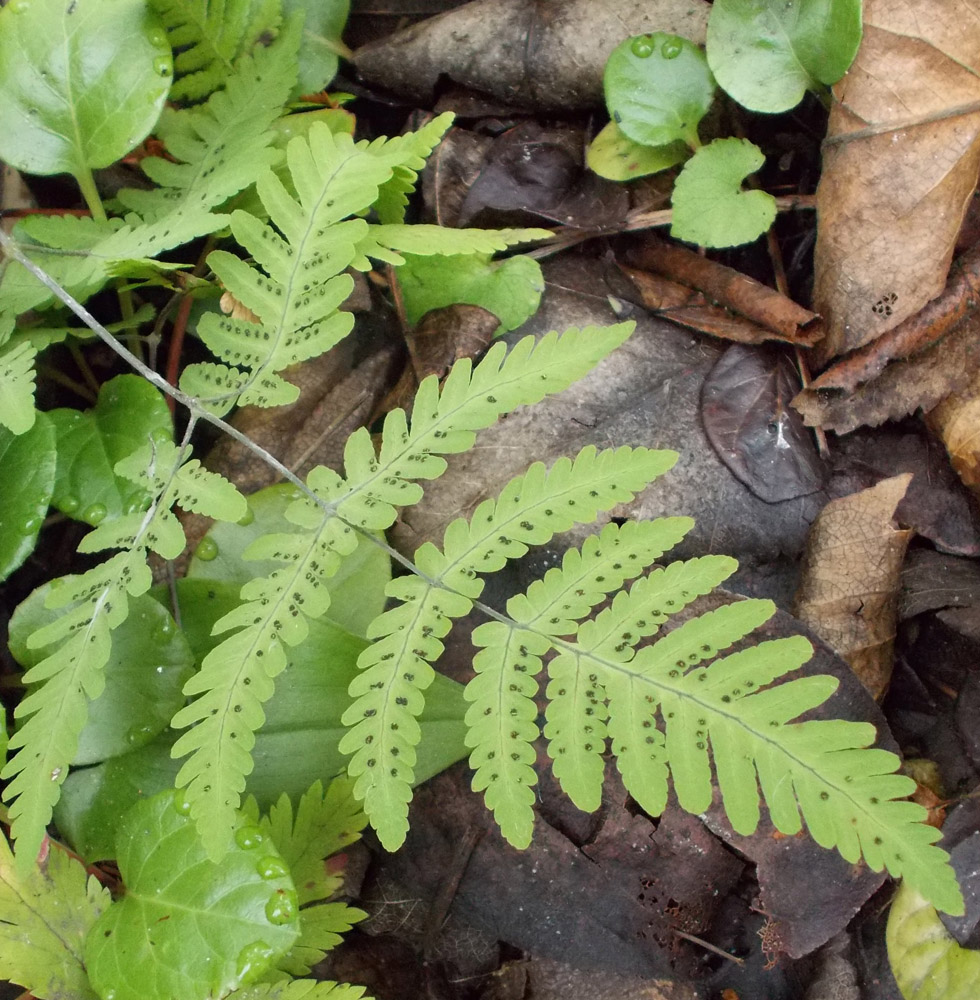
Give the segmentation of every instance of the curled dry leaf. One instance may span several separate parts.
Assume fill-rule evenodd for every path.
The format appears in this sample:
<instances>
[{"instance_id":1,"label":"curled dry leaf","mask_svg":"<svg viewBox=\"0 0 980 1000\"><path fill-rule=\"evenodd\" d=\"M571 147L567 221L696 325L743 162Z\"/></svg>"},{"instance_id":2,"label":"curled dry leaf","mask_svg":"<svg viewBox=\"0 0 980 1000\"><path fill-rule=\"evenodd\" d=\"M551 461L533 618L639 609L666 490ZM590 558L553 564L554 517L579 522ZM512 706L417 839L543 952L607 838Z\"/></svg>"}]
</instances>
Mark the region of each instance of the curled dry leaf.
<instances>
[{"instance_id":1,"label":"curled dry leaf","mask_svg":"<svg viewBox=\"0 0 980 1000\"><path fill-rule=\"evenodd\" d=\"M949 396L927 415L927 423L939 435L946 447L953 465L964 484L980 495L980 373L974 373L972 380L964 389Z\"/></svg>"},{"instance_id":2,"label":"curled dry leaf","mask_svg":"<svg viewBox=\"0 0 980 1000\"><path fill-rule=\"evenodd\" d=\"M952 332L916 356L888 364L879 376L848 393L843 390L806 388L791 402L808 424L844 434L863 426L877 426L889 420L901 419L919 409L930 410L949 394L963 388L980 365L980 320L975 313Z\"/></svg>"},{"instance_id":3,"label":"curled dry leaf","mask_svg":"<svg viewBox=\"0 0 980 1000\"><path fill-rule=\"evenodd\" d=\"M909 317L942 291L960 224L977 180L980 145L980 21L970 0L922 0L914 5L896 0L868 0L864 9L864 38L851 71L835 87L818 197L820 220L816 249L814 303L827 322L827 337L820 349L826 359L862 346Z\"/></svg>"},{"instance_id":4,"label":"curled dry leaf","mask_svg":"<svg viewBox=\"0 0 980 1000\"><path fill-rule=\"evenodd\" d=\"M616 45L631 35L655 31L680 34L700 44L705 38L709 5L703 0L605 0L600 5L591 0L552 0L546 3L530 3L525 0L477 0L356 50L354 58L360 75L370 82L418 102L429 103L441 75L504 100L538 110L566 111L602 105L602 75L607 57Z\"/></svg>"},{"instance_id":5,"label":"curled dry leaf","mask_svg":"<svg viewBox=\"0 0 980 1000\"><path fill-rule=\"evenodd\" d=\"M802 581L797 595L795 614L847 661L867 689L878 699L885 693L890 679L901 567L911 532L893 528L892 520L896 507L905 495L912 475L905 474L884 480L872 488L829 502L813 524L803 562Z\"/></svg>"}]
</instances>

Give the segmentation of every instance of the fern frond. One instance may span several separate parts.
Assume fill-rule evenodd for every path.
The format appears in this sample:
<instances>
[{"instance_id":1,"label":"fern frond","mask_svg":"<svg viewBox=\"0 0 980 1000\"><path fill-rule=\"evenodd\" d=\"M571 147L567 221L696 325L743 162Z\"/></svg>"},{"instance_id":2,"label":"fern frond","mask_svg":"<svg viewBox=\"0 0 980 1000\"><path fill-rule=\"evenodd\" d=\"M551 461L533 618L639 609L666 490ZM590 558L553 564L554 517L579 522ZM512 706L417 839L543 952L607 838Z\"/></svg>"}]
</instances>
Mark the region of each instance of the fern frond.
<instances>
[{"instance_id":1,"label":"fern frond","mask_svg":"<svg viewBox=\"0 0 980 1000\"><path fill-rule=\"evenodd\" d=\"M469 254L477 253L488 254L507 249L512 245L546 239L554 236L550 230L536 228L487 230L473 228L456 229L434 225L419 224L408 226L394 224L386 225L371 225L358 245L356 255L352 262L354 267L361 270L370 270L370 257L396 266L405 263L401 252L423 256Z\"/></svg>"},{"instance_id":2,"label":"fern frond","mask_svg":"<svg viewBox=\"0 0 980 1000\"><path fill-rule=\"evenodd\" d=\"M220 91L214 92L205 105L179 110L165 109L155 131L174 160L151 156L141 160L141 168L158 187L150 190L125 188L118 193L118 200L148 224L191 207L204 210L214 209L255 182L261 173L276 161L278 154L270 147L274 136L271 126L282 113L297 75L298 30L284 30L273 45L256 48L253 54L241 57Z\"/></svg>"},{"instance_id":3,"label":"fern frond","mask_svg":"<svg viewBox=\"0 0 980 1000\"><path fill-rule=\"evenodd\" d=\"M263 34L278 28L280 9L279 0L150 0L150 5L164 25L171 47L178 51L174 62L175 78L170 94L172 100L199 100L218 89L231 73L237 58L252 49Z\"/></svg>"},{"instance_id":4,"label":"fern frond","mask_svg":"<svg viewBox=\"0 0 980 1000\"><path fill-rule=\"evenodd\" d=\"M142 552L123 552L80 576L62 578L53 585L45 604L50 608L68 608L62 616L29 637L28 645L34 649L60 644L23 676L25 686L38 685L18 705L14 717L27 720L12 735L8 749L17 751L0 773L9 783L4 791L12 824L12 836L16 838L18 863L25 867L33 865L78 744L78 739L87 719L87 703L100 695L104 686L103 668L108 660L111 647L110 632L128 617L128 596L137 596L150 587L150 575Z\"/></svg>"},{"instance_id":5,"label":"fern frond","mask_svg":"<svg viewBox=\"0 0 980 1000\"><path fill-rule=\"evenodd\" d=\"M37 352L36 348L27 341L22 341L0 354L0 424L6 427L13 433L19 435L31 429L35 420L34 394L35 380L34 362Z\"/></svg>"},{"instance_id":6,"label":"fern frond","mask_svg":"<svg viewBox=\"0 0 980 1000\"><path fill-rule=\"evenodd\" d=\"M588 446L572 461L560 458L549 471L538 462L506 486L498 499L482 502L469 521L458 519L447 527L442 552L428 544L416 553L416 564L424 576L393 580L385 592L404 603L376 618L368 635L376 640L357 660L362 672L352 683L348 692L355 699L341 720L351 728L342 739L340 749L351 756L348 773L357 778L356 792L383 845L392 851L404 840L419 730L415 720L424 705L422 693L434 677L429 664L443 653L440 638L450 630L451 620L467 613L484 588L481 574L497 571L510 559L522 557L530 544L543 544L575 524L593 522L598 514L630 499L676 462L676 453L624 448L599 452ZM508 747L473 743L472 730L466 742L478 748L475 757L497 758L506 751L509 757L534 755L527 744L538 734L532 724L522 734L494 737L506 739ZM497 683L489 701L481 700L470 712L496 709L499 720L504 683ZM511 665L485 657L475 667L500 674ZM513 745L525 734L524 753Z\"/></svg>"},{"instance_id":7,"label":"fern frond","mask_svg":"<svg viewBox=\"0 0 980 1000\"><path fill-rule=\"evenodd\" d=\"M187 757L177 777L209 850L218 857L227 839L251 764L254 733L264 720L262 705L274 691L274 679L287 663L284 648L302 642L308 631L307 618L325 614L330 602L325 583L356 545L356 530L384 530L394 522L398 508L416 503L423 493L413 480L437 478L447 467L440 455L462 452L473 446L476 431L492 425L503 413L560 391L587 373L630 334L634 324L626 323L604 328L590 328L521 339L508 354L504 343L495 344L475 368L468 359L455 364L441 387L435 377L424 380L416 397L410 424L403 410L396 409L387 416L378 453L366 428L349 437L345 452L345 478L322 466L312 469L306 481L319 501L297 500L287 510L287 518L299 528L295 534L280 534L259 539L248 549L249 558L277 560L285 565L268 577L253 580L242 589L243 604L216 624L216 632L241 628L211 651L183 690L195 699L172 720L175 728L192 727L174 744L173 757Z\"/></svg>"}]
</instances>

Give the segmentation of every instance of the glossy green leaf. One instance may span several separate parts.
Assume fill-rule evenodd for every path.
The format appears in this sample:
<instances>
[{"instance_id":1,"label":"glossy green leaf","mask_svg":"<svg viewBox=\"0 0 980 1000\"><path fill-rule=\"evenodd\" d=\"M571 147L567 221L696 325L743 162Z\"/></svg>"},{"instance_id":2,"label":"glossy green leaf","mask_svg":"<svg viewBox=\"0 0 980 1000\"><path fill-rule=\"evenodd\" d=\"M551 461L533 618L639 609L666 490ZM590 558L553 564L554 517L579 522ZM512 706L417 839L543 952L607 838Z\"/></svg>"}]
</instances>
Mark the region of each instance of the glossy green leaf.
<instances>
[{"instance_id":1,"label":"glossy green leaf","mask_svg":"<svg viewBox=\"0 0 980 1000\"><path fill-rule=\"evenodd\" d=\"M629 38L614 49L607 62L604 75L604 87L607 108L612 119L627 137L643 145L662 146L680 140L693 149L698 146L697 126L709 107L714 95L715 83L702 50L687 39L658 32Z\"/></svg>"},{"instance_id":2,"label":"glossy green leaf","mask_svg":"<svg viewBox=\"0 0 980 1000\"><path fill-rule=\"evenodd\" d=\"M193 669L193 655L187 642L167 610L148 595L131 599L129 617L114 631L109 659L104 668L105 687L101 695L89 704L89 718L80 735L74 765L95 763L127 752L152 740L166 728L172 716L183 704L182 687ZM30 634L63 614L63 609L53 610L44 607L44 600L51 587L46 585L34 591L15 611L9 625L9 645L11 653L23 668L30 668L55 651L57 645L31 649L26 642Z\"/></svg>"},{"instance_id":3,"label":"glossy green leaf","mask_svg":"<svg viewBox=\"0 0 980 1000\"><path fill-rule=\"evenodd\" d=\"M109 891L100 886L95 877L88 877L82 865L57 845L49 845L46 857L25 874L16 866L7 839L0 834L0 978L18 984L40 1000L95 1000L83 962L83 944L89 930L110 903Z\"/></svg>"},{"instance_id":4,"label":"glossy green leaf","mask_svg":"<svg viewBox=\"0 0 980 1000\"><path fill-rule=\"evenodd\" d=\"M612 120L598 134L587 149L586 158L587 165L597 174L615 181L627 181L667 169L683 161L691 152L684 142L678 140L662 146L647 146L636 142L626 136Z\"/></svg>"},{"instance_id":5,"label":"glossy green leaf","mask_svg":"<svg viewBox=\"0 0 980 1000\"><path fill-rule=\"evenodd\" d=\"M772 196L760 190L743 191L741 186L743 179L763 165L764 157L758 147L745 139L727 138L717 140L697 151L684 167L676 181L672 198L673 216L671 235L676 238L707 247L727 247L751 242L768 229L776 216L776 204Z\"/></svg>"},{"instance_id":6,"label":"glossy green leaf","mask_svg":"<svg viewBox=\"0 0 980 1000\"><path fill-rule=\"evenodd\" d=\"M397 271L408 321L414 326L429 310L461 303L479 306L493 313L500 321L495 336L517 328L536 312L545 285L539 262L521 254L495 263L488 254L437 256L423 256L404 254L405 262Z\"/></svg>"},{"instance_id":7,"label":"glossy green leaf","mask_svg":"<svg viewBox=\"0 0 980 1000\"><path fill-rule=\"evenodd\" d=\"M295 887L274 844L242 817L220 864L209 860L194 826L171 789L137 804L120 821L116 855L126 891L99 919L86 938L85 961L93 987L106 1000L200 1000L221 996L258 977L292 945L298 935L298 907Z\"/></svg>"},{"instance_id":8,"label":"glossy green leaf","mask_svg":"<svg viewBox=\"0 0 980 1000\"><path fill-rule=\"evenodd\" d=\"M99 524L107 518L114 518L141 502L143 495L130 481L114 473L116 463L147 443L149 439L170 441L172 433L171 417L161 393L137 375L121 375L103 384L95 407L87 411L60 408L49 413L56 432L58 458L54 497L54 505L64 513L91 524Z\"/></svg>"},{"instance_id":9,"label":"glossy green leaf","mask_svg":"<svg viewBox=\"0 0 980 1000\"><path fill-rule=\"evenodd\" d=\"M36 174L72 173L78 176L114 163L140 142L152 129L164 104L172 78L172 57L164 33L142 0L12 0L0 13L0 157L19 169Z\"/></svg>"},{"instance_id":10,"label":"glossy green leaf","mask_svg":"<svg viewBox=\"0 0 980 1000\"><path fill-rule=\"evenodd\" d=\"M344 50L340 38L347 21L350 4L349 0L318 0L314 3L304 0L282 0L283 15L287 16L297 11L303 11L305 17L299 53L299 74L297 91L300 95L316 93L325 88L337 73L339 56Z\"/></svg>"},{"instance_id":11,"label":"glossy green leaf","mask_svg":"<svg viewBox=\"0 0 980 1000\"><path fill-rule=\"evenodd\" d=\"M256 734L253 771L248 775L246 789L264 810L276 802L284 791L295 802L315 783L344 771L345 759L337 749L345 729L339 721L350 702L348 687L358 672L355 661L367 642L324 620L311 622L309 639L290 653L290 661L272 698L264 706L267 721ZM113 835L120 813L139 798L172 786L181 762L170 758L173 735L168 732L147 746L89 768L71 772L64 784L54 818L60 831L86 860L96 860L113 854ZM467 706L462 697L462 687L439 674L426 693L426 706L419 720L423 733L415 769L417 782L430 778L466 755L463 720ZM213 622L238 605L238 585L197 579L177 581L183 630L199 661L220 638L210 635ZM162 591L159 598L169 604L169 596Z\"/></svg>"},{"instance_id":12,"label":"glossy green leaf","mask_svg":"<svg viewBox=\"0 0 980 1000\"><path fill-rule=\"evenodd\" d=\"M801 100L806 90L832 84L842 77L855 57L862 35L862 0L716 0L711 9L707 31L707 59L719 85L741 104L751 110L774 113L789 110Z\"/></svg>"},{"instance_id":13,"label":"glossy green leaf","mask_svg":"<svg viewBox=\"0 0 980 1000\"><path fill-rule=\"evenodd\" d=\"M5 427L0 427L0 568L0 581L20 566L34 549L43 520L51 501L55 483L56 452L54 428L46 415L39 413L33 427L18 436Z\"/></svg>"},{"instance_id":14,"label":"glossy green leaf","mask_svg":"<svg viewBox=\"0 0 980 1000\"><path fill-rule=\"evenodd\" d=\"M903 884L893 898L887 926L886 939L889 961L893 974L905 1000L974 1000L980 981L980 951L961 947L946 929L933 906L911 887Z\"/></svg>"}]
</instances>

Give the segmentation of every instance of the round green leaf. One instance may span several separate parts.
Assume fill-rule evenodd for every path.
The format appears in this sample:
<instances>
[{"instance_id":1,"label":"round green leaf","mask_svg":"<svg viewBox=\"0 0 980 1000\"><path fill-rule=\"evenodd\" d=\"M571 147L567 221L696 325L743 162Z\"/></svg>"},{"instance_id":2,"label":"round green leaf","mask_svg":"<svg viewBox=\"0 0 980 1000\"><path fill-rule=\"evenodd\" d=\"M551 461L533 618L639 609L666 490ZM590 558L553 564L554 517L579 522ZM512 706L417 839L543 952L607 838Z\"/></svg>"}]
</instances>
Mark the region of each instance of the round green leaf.
<instances>
[{"instance_id":1,"label":"round green leaf","mask_svg":"<svg viewBox=\"0 0 980 1000\"><path fill-rule=\"evenodd\" d=\"M855 57L862 35L862 0L716 0L710 11L707 32L707 59L718 84L739 103L752 110L773 113L789 110L799 103L806 90L834 83L842 77Z\"/></svg>"},{"instance_id":2,"label":"round green leaf","mask_svg":"<svg viewBox=\"0 0 980 1000\"><path fill-rule=\"evenodd\" d=\"M715 84L703 51L687 39L674 35L655 33L628 39L615 48L609 57L604 74L605 99L610 116L628 138L646 146L664 146L680 140L693 149L698 146L697 127L713 100Z\"/></svg>"},{"instance_id":3,"label":"round green leaf","mask_svg":"<svg viewBox=\"0 0 980 1000\"><path fill-rule=\"evenodd\" d=\"M697 151L684 167L676 180L672 198L673 216L671 235L676 238L707 247L721 248L751 242L768 229L777 214L775 200L766 192L756 190L744 191L740 187L744 178L759 168L764 162L764 156L757 146L744 139L729 138L716 140Z\"/></svg>"},{"instance_id":4,"label":"round green leaf","mask_svg":"<svg viewBox=\"0 0 980 1000\"><path fill-rule=\"evenodd\" d=\"M73 173L77 176L111 164L137 145L156 123L172 81L172 55L165 36L143 0L12 0L0 12L0 157L18 169L35 174Z\"/></svg>"},{"instance_id":5,"label":"round green leaf","mask_svg":"<svg viewBox=\"0 0 980 1000\"><path fill-rule=\"evenodd\" d=\"M124 817L118 829L116 858L127 891L97 921L86 938L84 957L93 988L105 1000L199 1000L223 996L245 983L255 980L292 946L298 935L297 895L286 866L271 840L242 818L221 863L210 861L191 820L171 790L138 803Z\"/></svg>"},{"instance_id":6,"label":"round green leaf","mask_svg":"<svg viewBox=\"0 0 980 1000\"><path fill-rule=\"evenodd\" d=\"M521 325L537 310L544 287L540 264L529 256L517 255L495 263L488 254L437 255L425 256L404 254L405 263L398 268L397 275L402 292L407 319L413 326L430 310L460 303L479 306L494 314L501 323L493 335L498 336Z\"/></svg>"},{"instance_id":7,"label":"round green leaf","mask_svg":"<svg viewBox=\"0 0 980 1000\"><path fill-rule=\"evenodd\" d=\"M586 156L587 164L596 174L615 181L627 181L667 169L681 162L689 155L690 151L684 142L678 141L655 147L640 145L625 135L612 120L598 134L588 148Z\"/></svg>"},{"instance_id":8,"label":"round green leaf","mask_svg":"<svg viewBox=\"0 0 980 1000\"><path fill-rule=\"evenodd\" d=\"M57 409L48 413L55 426L58 458L53 504L64 513L91 524L118 516L142 500L142 494L132 482L113 473L115 464L146 444L149 439L172 440L172 426L170 413L160 393L141 377L134 375L121 375L102 385L96 407L84 412L71 409Z\"/></svg>"},{"instance_id":9,"label":"round green leaf","mask_svg":"<svg viewBox=\"0 0 980 1000\"><path fill-rule=\"evenodd\" d=\"M46 414L37 413L33 428L17 436L5 427L0 426L0 567L0 580L5 579L22 564L34 549L41 526L51 501L55 480L56 454L54 429Z\"/></svg>"},{"instance_id":10,"label":"round green leaf","mask_svg":"<svg viewBox=\"0 0 980 1000\"><path fill-rule=\"evenodd\" d=\"M152 740L166 728L171 718L185 701L181 689L193 670L194 658L189 645L167 610L148 595L130 599L129 617L114 630L110 656L104 668L105 686L101 695L89 704L89 717L81 734L73 765L95 763L127 752ZM27 670L55 651L56 646L29 648L26 642L31 633L57 618L64 611L47 609L43 604L51 585L46 585L35 590L15 611L9 626L9 648L16 661Z\"/></svg>"},{"instance_id":11,"label":"round green leaf","mask_svg":"<svg viewBox=\"0 0 980 1000\"><path fill-rule=\"evenodd\" d=\"M886 931L887 950L892 972L905 1000L971 1000L977 996L977 985L980 981L980 951L961 947L945 928L936 911L918 892L903 884L893 899Z\"/></svg>"},{"instance_id":12,"label":"round green leaf","mask_svg":"<svg viewBox=\"0 0 980 1000\"><path fill-rule=\"evenodd\" d=\"M188 579L198 579L242 585L258 576L268 575L282 567L279 562L243 559L243 554L251 543L264 535L281 532L294 533L299 529L283 515L286 509L296 496L295 488L287 484L280 484L263 489L248 497L249 512L240 523L216 522L198 545L186 574ZM387 599L384 590L390 576L390 558L381 546L363 537L354 552L344 559L338 571L327 583L332 599L326 616L331 622L356 635L364 636L371 620L383 611Z\"/></svg>"}]
</instances>

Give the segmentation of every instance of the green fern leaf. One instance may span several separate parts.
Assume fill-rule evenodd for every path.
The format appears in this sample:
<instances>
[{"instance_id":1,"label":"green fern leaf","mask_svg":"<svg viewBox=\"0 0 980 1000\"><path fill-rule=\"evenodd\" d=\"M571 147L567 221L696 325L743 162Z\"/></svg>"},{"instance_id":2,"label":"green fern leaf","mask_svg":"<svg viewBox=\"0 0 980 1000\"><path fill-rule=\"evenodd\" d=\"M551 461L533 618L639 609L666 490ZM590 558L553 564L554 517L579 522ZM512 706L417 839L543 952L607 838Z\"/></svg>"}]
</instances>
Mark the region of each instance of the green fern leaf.
<instances>
[{"instance_id":1,"label":"green fern leaf","mask_svg":"<svg viewBox=\"0 0 980 1000\"><path fill-rule=\"evenodd\" d=\"M433 672L429 664L442 654L440 638L448 632L452 619L467 613L484 586L480 574L498 571L508 559L523 557L529 544L543 544L575 524L592 522L599 513L629 499L675 463L676 453L624 448L600 452L588 446L572 461L561 458L549 471L539 462L507 485L497 500L483 501L469 521L459 519L447 527L442 552L429 544L416 552L416 563L425 578L394 579L385 592L405 603L375 619L368 636L377 640L360 655L357 665L364 671L351 683L350 694L355 699L341 720L352 727L341 741L340 750L351 755L348 773L357 778L356 792L383 845L392 851L404 840L419 730L415 720L424 706L422 691L431 683ZM472 743L472 730L467 743L478 748L474 758L499 759L505 747ZM508 736L508 757L533 755L526 739L524 754L513 747L514 738ZM505 665L484 658L475 668L501 672ZM500 708L480 701L479 710Z\"/></svg>"},{"instance_id":2,"label":"green fern leaf","mask_svg":"<svg viewBox=\"0 0 980 1000\"><path fill-rule=\"evenodd\" d=\"M408 226L393 224L389 225L372 225L357 247L357 253L352 265L361 270L370 270L370 257L396 266L405 263L400 252L424 256L439 254L449 255L478 253L489 254L506 249L513 245L550 238L553 234L549 230L535 228L490 230L474 229L456 229L434 225L419 224Z\"/></svg>"},{"instance_id":3,"label":"green fern leaf","mask_svg":"<svg viewBox=\"0 0 980 1000\"><path fill-rule=\"evenodd\" d=\"M150 587L150 575L141 552L122 552L81 576L62 578L50 591L46 604L49 608L67 608L61 617L33 634L27 644L36 649L59 643L56 649L24 674L25 686L37 685L18 705L14 717L25 720L10 738L9 749L17 751L2 770L0 777L10 781L4 792L17 845L18 865L32 866L78 745L78 739L87 718L87 703L100 695L104 686L103 668L110 657L111 631L128 616L128 596L138 596Z\"/></svg>"},{"instance_id":4,"label":"green fern leaf","mask_svg":"<svg viewBox=\"0 0 980 1000\"><path fill-rule=\"evenodd\" d=\"M192 727L174 744L173 757L187 757L177 777L210 852L220 855L250 769L254 733L264 720L262 705L274 691L274 679L287 663L283 646L301 643L308 631L307 618L325 614L330 602L325 583L356 545L355 529L383 530L393 524L398 508L417 502L422 491L412 480L437 478L447 468L441 454L459 453L472 446L476 431L492 425L501 414L563 389L584 375L630 334L633 323L604 327L522 339L508 354L503 343L495 344L475 369L468 359L455 364L441 388L435 378L424 379L415 400L411 424L400 408L387 416L378 453L365 429L350 436L345 452L345 478L322 466L311 470L307 482L319 501L297 500L287 509L286 518L303 530L261 538L248 549L249 558L274 560L286 564L270 576L251 581L242 589L243 604L216 624L216 632L240 629L209 652L200 671L185 687L185 695L196 698L172 720L175 728Z\"/></svg>"},{"instance_id":5,"label":"green fern leaf","mask_svg":"<svg viewBox=\"0 0 980 1000\"><path fill-rule=\"evenodd\" d=\"M37 351L28 341L22 341L0 354L0 424L6 427L13 433L19 435L31 429L35 421L34 392L34 362Z\"/></svg>"},{"instance_id":6,"label":"green fern leaf","mask_svg":"<svg viewBox=\"0 0 980 1000\"><path fill-rule=\"evenodd\" d=\"M175 80L170 93L171 100L199 100L218 89L231 73L238 57L252 49L264 33L275 30L279 22L280 4L275 0L150 0L150 5L166 27L169 43L178 52L174 62Z\"/></svg>"},{"instance_id":7,"label":"green fern leaf","mask_svg":"<svg viewBox=\"0 0 980 1000\"><path fill-rule=\"evenodd\" d=\"M283 31L273 46L255 48L254 54L242 56L226 80L224 89L215 92L203 106L179 110L165 109L156 130L172 160L149 156L141 161L141 168L158 187L147 191L129 188L120 191L117 198L125 207L137 213L146 224L192 208L211 210L254 183L260 174L277 160L278 154L271 148L274 132L271 125L282 113L297 74L296 55L300 33L294 29Z\"/></svg>"},{"instance_id":8,"label":"green fern leaf","mask_svg":"<svg viewBox=\"0 0 980 1000\"><path fill-rule=\"evenodd\" d=\"M331 981L318 981L310 979L300 979L290 981L259 984L238 990L226 995L228 1000L362 1000L365 990L363 986L336 983Z\"/></svg>"}]
</instances>

